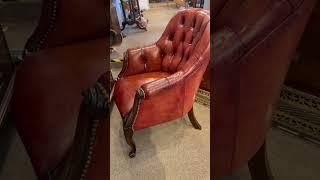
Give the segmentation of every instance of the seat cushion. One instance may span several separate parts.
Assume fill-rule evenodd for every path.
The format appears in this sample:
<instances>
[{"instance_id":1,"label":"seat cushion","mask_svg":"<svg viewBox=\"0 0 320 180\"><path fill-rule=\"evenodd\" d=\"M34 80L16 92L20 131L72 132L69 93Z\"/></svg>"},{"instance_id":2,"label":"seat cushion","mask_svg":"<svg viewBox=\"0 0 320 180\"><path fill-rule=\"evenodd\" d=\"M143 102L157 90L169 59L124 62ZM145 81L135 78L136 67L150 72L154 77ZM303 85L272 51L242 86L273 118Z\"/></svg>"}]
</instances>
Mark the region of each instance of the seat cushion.
<instances>
[{"instance_id":1,"label":"seat cushion","mask_svg":"<svg viewBox=\"0 0 320 180\"><path fill-rule=\"evenodd\" d=\"M122 116L126 115L131 109L133 105L135 96L136 90L144 84L166 77L168 77L170 74L166 72L151 72L149 73L145 73L126 77L119 79L116 83L114 91L114 96L116 104Z\"/></svg>"}]
</instances>

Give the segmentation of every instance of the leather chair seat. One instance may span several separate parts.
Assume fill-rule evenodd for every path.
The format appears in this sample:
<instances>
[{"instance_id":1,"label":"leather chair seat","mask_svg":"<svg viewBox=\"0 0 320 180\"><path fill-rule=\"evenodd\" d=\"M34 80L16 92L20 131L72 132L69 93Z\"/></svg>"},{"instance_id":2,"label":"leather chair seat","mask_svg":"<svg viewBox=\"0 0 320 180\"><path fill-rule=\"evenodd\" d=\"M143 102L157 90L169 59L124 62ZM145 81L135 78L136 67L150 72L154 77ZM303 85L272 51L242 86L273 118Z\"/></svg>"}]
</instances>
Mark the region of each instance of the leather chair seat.
<instances>
[{"instance_id":1,"label":"leather chair seat","mask_svg":"<svg viewBox=\"0 0 320 180\"><path fill-rule=\"evenodd\" d=\"M170 74L166 72L151 72L147 73L135 75L134 75L122 78L117 81L115 88L115 93L114 95L115 101L122 116L124 116L129 113L133 105L136 92L136 90L142 86L144 84L163 78L170 76Z\"/></svg>"}]
</instances>

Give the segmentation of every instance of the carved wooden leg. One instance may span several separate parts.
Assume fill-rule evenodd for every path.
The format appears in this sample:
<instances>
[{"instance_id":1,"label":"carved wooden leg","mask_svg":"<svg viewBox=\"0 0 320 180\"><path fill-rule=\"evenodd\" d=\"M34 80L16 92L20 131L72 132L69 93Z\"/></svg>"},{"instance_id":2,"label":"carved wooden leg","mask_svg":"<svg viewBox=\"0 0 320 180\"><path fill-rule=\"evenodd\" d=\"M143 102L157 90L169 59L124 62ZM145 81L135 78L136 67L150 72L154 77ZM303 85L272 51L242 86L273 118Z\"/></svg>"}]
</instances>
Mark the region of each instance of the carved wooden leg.
<instances>
[{"instance_id":1,"label":"carved wooden leg","mask_svg":"<svg viewBox=\"0 0 320 180\"><path fill-rule=\"evenodd\" d=\"M201 130L201 126L196 119L194 113L193 108L193 106L189 112L188 111L188 116L190 121L195 129L197 129Z\"/></svg>"},{"instance_id":2,"label":"carved wooden leg","mask_svg":"<svg viewBox=\"0 0 320 180\"><path fill-rule=\"evenodd\" d=\"M136 153L136 146L134 141L133 140L133 131L134 133L133 127L134 121L137 115L138 111L139 108L138 108L141 101L141 98L144 97L144 93L142 89L138 89L136 93L134 103L132 108L129 114L126 116L122 118L124 124L123 125L124 134L128 145L131 147L131 152L130 150L129 157L131 158L135 157Z\"/></svg>"},{"instance_id":3,"label":"carved wooden leg","mask_svg":"<svg viewBox=\"0 0 320 180\"><path fill-rule=\"evenodd\" d=\"M256 154L250 160L248 164L252 180L272 180L274 179L272 175L270 167L268 161L266 149L266 142L264 142L264 143Z\"/></svg>"},{"instance_id":4,"label":"carved wooden leg","mask_svg":"<svg viewBox=\"0 0 320 180\"><path fill-rule=\"evenodd\" d=\"M123 128L125 137L127 144L131 147L131 151L129 153L129 157L131 158L135 157L136 153L136 147L135 143L133 139L133 130L130 128Z\"/></svg>"}]
</instances>

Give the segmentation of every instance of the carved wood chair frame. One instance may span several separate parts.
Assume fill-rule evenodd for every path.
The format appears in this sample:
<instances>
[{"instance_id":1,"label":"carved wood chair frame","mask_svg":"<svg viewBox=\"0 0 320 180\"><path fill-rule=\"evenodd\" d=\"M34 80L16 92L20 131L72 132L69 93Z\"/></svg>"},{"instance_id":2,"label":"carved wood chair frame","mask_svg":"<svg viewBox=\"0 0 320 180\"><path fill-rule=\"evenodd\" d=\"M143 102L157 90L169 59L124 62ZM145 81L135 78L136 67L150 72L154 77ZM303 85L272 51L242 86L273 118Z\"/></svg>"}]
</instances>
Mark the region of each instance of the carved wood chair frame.
<instances>
[{"instance_id":1,"label":"carved wood chair frame","mask_svg":"<svg viewBox=\"0 0 320 180\"><path fill-rule=\"evenodd\" d=\"M138 112L142 99L144 99L145 95L143 90L141 89L143 88L140 88L136 90L133 106L127 115L123 116L122 114L121 116L123 124L123 130L126 142L127 142L131 149L129 153L129 157L131 158L135 157L136 153L136 146L135 142L133 138L134 132L134 128L133 128ZM188 113L188 117L191 123L195 129L201 130L201 126L195 117L193 107L192 107L190 111ZM113 87L116 82L116 81L123 77L123 73L124 73L128 66L128 58L127 53L124 53L123 67L116 80L114 81L113 82ZM114 100L112 96L111 107L115 106L114 105Z\"/></svg>"}]
</instances>

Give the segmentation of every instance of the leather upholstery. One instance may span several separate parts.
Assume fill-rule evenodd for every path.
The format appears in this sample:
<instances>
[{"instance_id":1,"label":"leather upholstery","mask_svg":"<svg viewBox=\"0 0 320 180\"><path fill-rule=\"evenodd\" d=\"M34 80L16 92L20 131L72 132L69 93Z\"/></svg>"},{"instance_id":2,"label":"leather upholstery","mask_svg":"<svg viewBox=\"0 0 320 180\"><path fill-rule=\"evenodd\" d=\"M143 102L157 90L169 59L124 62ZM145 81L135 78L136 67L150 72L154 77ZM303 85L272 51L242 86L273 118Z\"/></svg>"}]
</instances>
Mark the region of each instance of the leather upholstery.
<instances>
[{"instance_id":1,"label":"leather upholstery","mask_svg":"<svg viewBox=\"0 0 320 180\"><path fill-rule=\"evenodd\" d=\"M125 55L125 64L119 76L119 80L116 82L114 95L117 106L120 112L123 117L127 116L129 112L132 108L136 91L140 88L144 91L144 97L139 106L139 110L137 114L133 129L137 130L159 124L182 117L190 110L194 101L196 91L198 88L203 74L209 62L210 52L210 16L204 11L200 9L188 9L177 13L170 21L162 35L158 41L152 45L141 48L128 49Z\"/></svg>"},{"instance_id":2,"label":"leather upholstery","mask_svg":"<svg viewBox=\"0 0 320 180\"><path fill-rule=\"evenodd\" d=\"M107 39L100 39L61 47L44 50L27 57L17 72L13 100L13 110L17 129L29 155L37 175L41 177L58 164L65 156L72 144L81 102L82 98L81 93L93 85L98 80L99 76L105 72L108 67L105 61L107 54ZM100 150L106 149L101 145ZM104 159L100 157L100 161Z\"/></svg>"},{"instance_id":3,"label":"leather upholstery","mask_svg":"<svg viewBox=\"0 0 320 180\"><path fill-rule=\"evenodd\" d=\"M39 22L37 27L29 39L25 47L29 52L33 52L50 47L55 47L72 43L95 39L102 38L106 38L108 29L107 14L108 14L107 7L107 0L90 0L92 1L84 0L43 0L42 5L42 11Z\"/></svg>"},{"instance_id":4,"label":"leather upholstery","mask_svg":"<svg viewBox=\"0 0 320 180\"><path fill-rule=\"evenodd\" d=\"M291 59L308 19L315 4L315 0L268 0L264 1L254 0L229 0L220 12L216 17L212 49L213 55L212 62L214 71L213 74L213 98L210 105L214 109L214 113L210 115L213 122L213 142L212 147L214 155L213 159L214 177L220 177L231 173L240 167L245 165L252 156L256 153L263 143L271 122L271 114L273 105L277 98Z\"/></svg>"},{"instance_id":5,"label":"leather upholstery","mask_svg":"<svg viewBox=\"0 0 320 180\"><path fill-rule=\"evenodd\" d=\"M86 175L84 180L101 180L110 179L107 167L107 163L108 165L110 161L108 158L110 153L109 150L110 142L108 136L106 135L111 133L110 132L109 119L105 119L100 125L97 130L96 142L93 148L94 150L93 149L92 159Z\"/></svg>"},{"instance_id":6,"label":"leather upholstery","mask_svg":"<svg viewBox=\"0 0 320 180\"><path fill-rule=\"evenodd\" d=\"M215 17L219 14L220 14L221 8L222 10L224 6L228 0L215 0L211 3L213 3L211 7L212 9L211 8L212 17L216 18Z\"/></svg>"},{"instance_id":7,"label":"leather upholstery","mask_svg":"<svg viewBox=\"0 0 320 180\"><path fill-rule=\"evenodd\" d=\"M100 38L105 38L107 34L107 24L108 24L106 16L107 16L107 7L106 0L90 0L92 1L84 0L69 0L67 1L60 1L60 4L57 5L61 7L57 13L56 18L56 27L55 29L48 38L47 43L48 47L53 47L69 43L82 41ZM81 31L77 31L77 29L81 29Z\"/></svg>"},{"instance_id":8,"label":"leather upholstery","mask_svg":"<svg viewBox=\"0 0 320 180\"><path fill-rule=\"evenodd\" d=\"M93 86L101 75L105 73L110 68L107 62L108 46L109 41L107 34L109 23L107 23L107 0L43 0L42 13L37 27L26 44L24 60L17 73L12 103L13 103L13 110L16 126L23 143L32 162L35 172L40 179L46 179L47 174L52 171L66 159L69 155L71 147L74 147L76 127L78 127L79 113L84 91ZM103 121L96 131L96 141L93 147L90 166L88 167L85 179L98 180L106 178L107 154L107 121ZM87 158L85 154L76 155L78 159ZM107 91L110 88L106 86ZM80 174L80 172L74 172Z\"/></svg>"},{"instance_id":9,"label":"leather upholstery","mask_svg":"<svg viewBox=\"0 0 320 180\"><path fill-rule=\"evenodd\" d=\"M314 9L306 28L305 32L302 37L296 52L294 60L291 65L288 72L285 82L286 85L290 87L304 92L310 94L320 97L320 78L319 74L320 60L319 62L320 56L320 52L315 44L320 41L320 36L318 35L320 31L320 25L319 21L320 17L320 3L318 2Z\"/></svg>"},{"instance_id":10,"label":"leather upholstery","mask_svg":"<svg viewBox=\"0 0 320 180\"><path fill-rule=\"evenodd\" d=\"M165 72L149 72L151 73L147 73L130 76L129 77L118 80L114 95L116 99L117 102L119 102L118 107L119 107L119 111L125 114L129 113L134 102L134 99L136 90L144 84L163 78L167 77L171 74L169 74ZM122 103L124 104L119 104Z\"/></svg>"}]
</instances>

